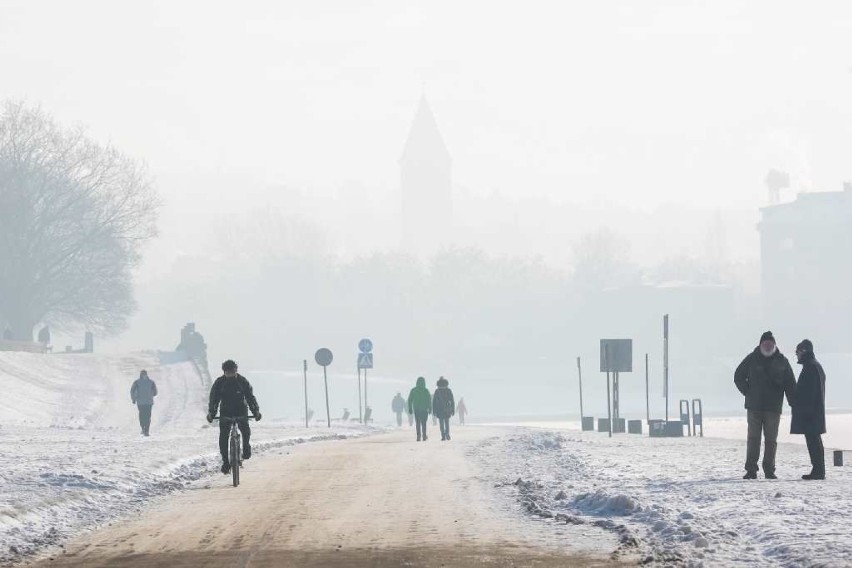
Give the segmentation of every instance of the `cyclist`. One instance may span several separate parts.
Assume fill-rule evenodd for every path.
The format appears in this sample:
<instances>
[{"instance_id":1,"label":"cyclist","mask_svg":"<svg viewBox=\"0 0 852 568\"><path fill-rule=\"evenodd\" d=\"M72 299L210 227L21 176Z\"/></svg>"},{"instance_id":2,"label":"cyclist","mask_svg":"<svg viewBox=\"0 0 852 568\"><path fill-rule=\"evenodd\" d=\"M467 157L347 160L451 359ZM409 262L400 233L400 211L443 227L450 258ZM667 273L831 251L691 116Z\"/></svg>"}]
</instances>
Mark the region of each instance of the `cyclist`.
<instances>
[{"instance_id":1,"label":"cyclist","mask_svg":"<svg viewBox=\"0 0 852 568\"><path fill-rule=\"evenodd\" d=\"M261 417L258 403L248 380L238 373L238 364L232 360L227 360L222 365L223 375L216 379L211 389L207 419L211 424L218 410L222 417L245 417L250 409L256 420L260 421ZM230 430L230 423L220 419L219 447L223 462L221 469L222 473L226 475L230 473L230 466L228 454L228 446ZM243 441L243 460L251 458L250 436L251 432L247 417L237 422Z\"/></svg>"}]
</instances>

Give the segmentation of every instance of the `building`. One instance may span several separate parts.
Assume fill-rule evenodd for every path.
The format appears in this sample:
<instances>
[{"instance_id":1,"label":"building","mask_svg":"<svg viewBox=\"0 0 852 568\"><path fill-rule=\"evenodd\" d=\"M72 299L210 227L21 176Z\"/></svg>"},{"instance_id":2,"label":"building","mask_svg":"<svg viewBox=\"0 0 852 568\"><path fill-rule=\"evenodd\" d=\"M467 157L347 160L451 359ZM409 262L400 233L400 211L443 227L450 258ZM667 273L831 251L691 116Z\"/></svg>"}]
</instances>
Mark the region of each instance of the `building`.
<instances>
[{"instance_id":1,"label":"building","mask_svg":"<svg viewBox=\"0 0 852 568\"><path fill-rule=\"evenodd\" d=\"M759 226L761 246L761 282L763 319L779 338L784 337L784 347L789 351L804 337L813 338L819 349L843 352L852 347L852 227L852 186L845 184L842 192L800 193L795 201L762 208Z\"/></svg>"},{"instance_id":2,"label":"building","mask_svg":"<svg viewBox=\"0 0 852 568\"><path fill-rule=\"evenodd\" d=\"M401 187L402 229L402 246L405 251L420 256L429 256L453 242L453 207L451 157L445 145L433 113L424 95L421 100L399 162Z\"/></svg>"}]
</instances>

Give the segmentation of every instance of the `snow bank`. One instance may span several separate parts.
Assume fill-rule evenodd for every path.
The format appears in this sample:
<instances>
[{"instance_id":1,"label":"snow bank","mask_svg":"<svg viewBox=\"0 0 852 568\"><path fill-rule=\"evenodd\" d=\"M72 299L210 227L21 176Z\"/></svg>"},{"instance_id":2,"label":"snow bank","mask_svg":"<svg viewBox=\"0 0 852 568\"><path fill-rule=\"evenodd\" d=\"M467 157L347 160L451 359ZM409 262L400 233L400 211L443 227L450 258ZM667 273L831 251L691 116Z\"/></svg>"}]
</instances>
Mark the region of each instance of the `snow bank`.
<instances>
[{"instance_id":1,"label":"snow bank","mask_svg":"<svg viewBox=\"0 0 852 568\"><path fill-rule=\"evenodd\" d=\"M227 483L229 478L219 475L218 428L205 423L207 391L191 362L163 363L156 353L139 353L121 356L81 355L37 355L21 353L0 353L0 381L7 395L0 399L0 456L14 456L0 468L0 563L15 562L50 546L60 546L68 537L144 508L154 498L197 484ZM252 444L255 456L284 451L285 447L312 441L363 435L367 430L355 426L313 430L267 419L252 425ZM150 438L141 436L136 410L129 398L130 385L143 367L157 383L159 394L155 400ZM257 461L246 462L247 476Z\"/></svg>"},{"instance_id":2,"label":"snow bank","mask_svg":"<svg viewBox=\"0 0 852 568\"><path fill-rule=\"evenodd\" d=\"M619 559L657 565L711 566L749 564L757 566L852 566L852 525L848 521L852 505L852 468L829 468L826 482L803 482L798 476L810 470L806 448L792 444L780 444L777 459L779 480L742 481L745 442L717 439L660 439L623 435L610 439L605 434L510 428L505 437L489 440L478 447L475 453L492 477L495 486L515 496L522 511L553 524L587 525L617 535L621 544L613 555Z\"/></svg>"}]
</instances>

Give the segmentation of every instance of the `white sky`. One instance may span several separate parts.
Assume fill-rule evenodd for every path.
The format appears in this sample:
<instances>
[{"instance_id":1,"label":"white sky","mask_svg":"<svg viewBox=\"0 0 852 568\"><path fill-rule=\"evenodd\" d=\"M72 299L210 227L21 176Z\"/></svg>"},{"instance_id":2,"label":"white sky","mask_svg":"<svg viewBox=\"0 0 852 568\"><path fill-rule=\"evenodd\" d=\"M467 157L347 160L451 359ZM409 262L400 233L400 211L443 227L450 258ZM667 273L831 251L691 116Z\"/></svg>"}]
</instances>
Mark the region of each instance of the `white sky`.
<instances>
[{"instance_id":1,"label":"white sky","mask_svg":"<svg viewBox=\"0 0 852 568\"><path fill-rule=\"evenodd\" d=\"M454 159L456 184L472 191L544 195L564 201L607 199L645 208L670 202L752 207L766 199L761 180L770 166L788 170L803 183L834 190L851 171L846 166L846 141L852 122L849 111L852 6L842 2L635 1L607 2L362 2L332 1L288 2L51 2L2 0L0 10L0 96L36 100L64 121L86 123L97 138L110 139L130 154L146 159L156 174L244 174L271 184L326 186L355 180L366 186L395 188L397 159L424 83ZM187 188L164 187L167 198Z\"/></svg>"}]
</instances>

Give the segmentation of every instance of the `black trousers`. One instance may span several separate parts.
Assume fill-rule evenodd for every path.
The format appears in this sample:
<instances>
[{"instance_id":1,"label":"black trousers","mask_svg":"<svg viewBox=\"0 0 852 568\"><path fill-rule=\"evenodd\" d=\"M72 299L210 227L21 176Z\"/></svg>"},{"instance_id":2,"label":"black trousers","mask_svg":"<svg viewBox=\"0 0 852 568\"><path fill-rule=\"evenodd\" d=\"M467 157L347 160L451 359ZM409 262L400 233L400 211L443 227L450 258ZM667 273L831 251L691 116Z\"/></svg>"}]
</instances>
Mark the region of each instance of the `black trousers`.
<instances>
[{"instance_id":1,"label":"black trousers","mask_svg":"<svg viewBox=\"0 0 852 568\"><path fill-rule=\"evenodd\" d=\"M825 471L824 447L820 434L806 434L805 436L806 442L812 465L813 473L824 474Z\"/></svg>"},{"instance_id":2,"label":"black trousers","mask_svg":"<svg viewBox=\"0 0 852 568\"><path fill-rule=\"evenodd\" d=\"M450 436L450 417L438 417L442 439L448 439Z\"/></svg>"},{"instance_id":3,"label":"black trousers","mask_svg":"<svg viewBox=\"0 0 852 568\"><path fill-rule=\"evenodd\" d=\"M139 417L139 422L143 433L147 435L149 433L151 420L152 410L152 405L144 405L141 404L137 405Z\"/></svg>"},{"instance_id":4,"label":"black trousers","mask_svg":"<svg viewBox=\"0 0 852 568\"><path fill-rule=\"evenodd\" d=\"M417 434L418 439L426 439L428 416L428 412L424 411L414 411L415 418Z\"/></svg>"},{"instance_id":5,"label":"black trousers","mask_svg":"<svg viewBox=\"0 0 852 568\"><path fill-rule=\"evenodd\" d=\"M220 453L224 462L229 462L229 439L231 423L230 422L220 421L219 428L220 426L219 443ZM250 441L251 431L248 420L241 420L237 422L242 438L242 445L243 451L250 446Z\"/></svg>"}]
</instances>

